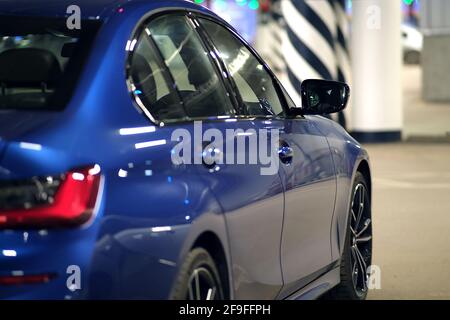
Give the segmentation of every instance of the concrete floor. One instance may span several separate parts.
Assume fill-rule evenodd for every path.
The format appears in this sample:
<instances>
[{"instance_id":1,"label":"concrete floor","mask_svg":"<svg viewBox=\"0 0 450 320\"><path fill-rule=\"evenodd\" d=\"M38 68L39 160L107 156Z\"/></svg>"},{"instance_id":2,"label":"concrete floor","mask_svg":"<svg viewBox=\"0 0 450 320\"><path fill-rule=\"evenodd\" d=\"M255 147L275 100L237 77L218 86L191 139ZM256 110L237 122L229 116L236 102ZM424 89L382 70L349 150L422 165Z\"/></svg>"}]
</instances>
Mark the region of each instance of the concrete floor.
<instances>
[{"instance_id":1,"label":"concrete floor","mask_svg":"<svg viewBox=\"0 0 450 320\"><path fill-rule=\"evenodd\" d=\"M370 290L369 299L450 299L450 144L422 144L403 143L399 144L366 145L371 158L373 174L373 202L374 250L373 263L381 267L381 290Z\"/></svg>"},{"instance_id":2,"label":"concrete floor","mask_svg":"<svg viewBox=\"0 0 450 320\"><path fill-rule=\"evenodd\" d=\"M373 203L374 249L373 263L381 267L381 290L370 290L369 299L450 299L450 103L431 103L422 100L421 85L421 66L404 66L403 71L403 104L404 118L403 137L405 141L415 141L415 143L377 144L366 146L371 158L373 174Z\"/></svg>"}]
</instances>

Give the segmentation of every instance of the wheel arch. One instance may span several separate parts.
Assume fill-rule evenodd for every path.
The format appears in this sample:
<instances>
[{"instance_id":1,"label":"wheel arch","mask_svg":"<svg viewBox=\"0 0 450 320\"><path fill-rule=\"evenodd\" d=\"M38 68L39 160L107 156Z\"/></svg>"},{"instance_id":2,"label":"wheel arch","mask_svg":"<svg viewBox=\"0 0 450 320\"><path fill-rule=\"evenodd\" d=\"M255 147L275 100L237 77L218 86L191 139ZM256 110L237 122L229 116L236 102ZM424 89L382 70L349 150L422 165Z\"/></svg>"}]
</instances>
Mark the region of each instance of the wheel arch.
<instances>
[{"instance_id":1,"label":"wheel arch","mask_svg":"<svg viewBox=\"0 0 450 320\"><path fill-rule=\"evenodd\" d=\"M187 227L187 233L182 242L181 248L178 253L177 263L178 267L173 282L179 277L180 268L189 252L196 248L203 248L209 253L216 264L224 288L224 292L229 299L233 299L234 295L232 280L231 256L229 246L228 233L224 215L220 208L215 209L198 215ZM209 209L212 207L211 203L215 203L215 197L211 194ZM170 285L173 289L174 282Z\"/></svg>"},{"instance_id":2,"label":"wheel arch","mask_svg":"<svg viewBox=\"0 0 450 320\"><path fill-rule=\"evenodd\" d=\"M347 172L348 176L345 178L338 178L338 193L339 195L336 203L335 214L333 218L331 233L332 257L333 261L340 259L342 255L343 251L346 234L352 195L351 192L356 174L359 172L363 175L367 182L369 196L372 200L372 176L369 159L366 151L363 148L355 157Z\"/></svg>"},{"instance_id":3,"label":"wheel arch","mask_svg":"<svg viewBox=\"0 0 450 320\"><path fill-rule=\"evenodd\" d=\"M364 176L365 180L366 180L370 198L372 198L372 180L370 167L368 162L366 159L362 159L358 165L356 171L361 173Z\"/></svg>"},{"instance_id":4,"label":"wheel arch","mask_svg":"<svg viewBox=\"0 0 450 320\"><path fill-rule=\"evenodd\" d=\"M206 250L212 257L218 268L222 283L224 291L225 297L230 297L230 283L229 270L228 265L227 258L224 247L218 236L214 232L210 231L205 231L196 238L190 249L191 250L200 247Z\"/></svg>"}]
</instances>

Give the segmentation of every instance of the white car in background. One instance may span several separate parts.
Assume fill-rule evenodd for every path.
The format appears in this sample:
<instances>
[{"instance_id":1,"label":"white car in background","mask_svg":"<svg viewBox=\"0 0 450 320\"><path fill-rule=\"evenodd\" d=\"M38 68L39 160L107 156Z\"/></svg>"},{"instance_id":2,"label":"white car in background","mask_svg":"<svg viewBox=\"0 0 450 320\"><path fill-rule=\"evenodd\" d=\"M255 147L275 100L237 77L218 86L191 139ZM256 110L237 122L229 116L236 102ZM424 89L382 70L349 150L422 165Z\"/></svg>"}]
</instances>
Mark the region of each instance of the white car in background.
<instances>
[{"instance_id":1,"label":"white car in background","mask_svg":"<svg viewBox=\"0 0 450 320\"><path fill-rule=\"evenodd\" d=\"M416 64L420 63L421 54L423 45L423 36L421 32L420 32L418 28L411 25L406 24L402 24L401 28L402 36L402 41L404 62L408 64Z\"/></svg>"}]
</instances>

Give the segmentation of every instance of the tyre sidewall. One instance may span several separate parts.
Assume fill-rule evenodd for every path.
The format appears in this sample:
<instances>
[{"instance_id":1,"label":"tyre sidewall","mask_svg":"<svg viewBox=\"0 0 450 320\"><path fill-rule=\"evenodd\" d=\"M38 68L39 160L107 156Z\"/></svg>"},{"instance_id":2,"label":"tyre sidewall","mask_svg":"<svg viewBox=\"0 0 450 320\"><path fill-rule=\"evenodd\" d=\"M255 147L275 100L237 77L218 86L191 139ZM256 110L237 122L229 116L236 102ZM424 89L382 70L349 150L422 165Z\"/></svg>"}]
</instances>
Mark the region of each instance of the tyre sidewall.
<instances>
[{"instance_id":1,"label":"tyre sidewall","mask_svg":"<svg viewBox=\"0 0 450 320\"><path fill-rule=\"evenodd\" d=\"M224 292L222 284L218 270L216 265L210 254L206 250L202 248L195 248L189 252L179 270L175 283L173 287L170 295L170 299L175 300L185 300L188 289L189 283L191 276L196 269L202 267L207 268L211 273L215 280L217 284L219 297L222 299L224 298Z\"/></svg>"}]
</instances>

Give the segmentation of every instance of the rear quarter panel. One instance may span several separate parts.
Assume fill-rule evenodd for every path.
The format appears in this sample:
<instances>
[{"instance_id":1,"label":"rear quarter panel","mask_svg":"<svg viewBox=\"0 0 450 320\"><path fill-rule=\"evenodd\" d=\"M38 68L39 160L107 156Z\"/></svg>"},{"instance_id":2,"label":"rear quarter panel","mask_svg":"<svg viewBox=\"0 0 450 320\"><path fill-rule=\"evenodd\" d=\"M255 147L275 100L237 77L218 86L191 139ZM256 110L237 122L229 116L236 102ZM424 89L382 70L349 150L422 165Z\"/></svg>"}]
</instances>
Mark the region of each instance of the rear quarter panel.
<instances>
[{"instance_id":1,"label":"rear quarter panel","mask_svg":"<svg viewBox=\"0 0 450 320\"><path fill-rule=\"evenodd\" d=\"M39 298L40 292L45 292L42 298L62 299L66 297L113 298L145 298L162 299L167 298L181 262L199 235L206 231L212 232L219 238L229 261L225 223L221 208L207 186L199 180L195 168L173 168L170 159L171 144L170 137L171 127L156 128L154 132L141 135L120 135L120 129L145 127L153 125L133 105L125 82L126 46L136 25L147 12L162 5L150 2L145 6L131 6L125 15L114 14L101 29L81 77L71 102L64 111L58 113L37 130L28 130L10 140L2 157L0 179L7 180L59 174L80 166L97 163L101 166L105 186L95 221L87 227L66 232L49 230L44 237L33 231L25 243L23 232L0 232L0 243L9 244L8 249L16 249L18 255L15 260L1 261L2 271L22 270L30 273L52 271L58 272L58 281L48 283L47 289L28 291L29 287L24 287L19 290L1 289L0 296L6 298ZM66 286L66 268L70 265L79 265L82 270L82 292L70 292ZM153 140L166 140L167 144L148 150L136 150L135 144ZM40 150L29 150L21 148L21 142L40 145ZM153 232L151 228L169 226L170 230L162 232ZM119 176L119 170L129 171L126 178ZM175 2L170 6L179 6L181 2Z\"/></svg>"}]
</instances>

